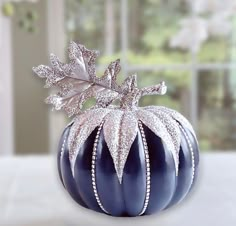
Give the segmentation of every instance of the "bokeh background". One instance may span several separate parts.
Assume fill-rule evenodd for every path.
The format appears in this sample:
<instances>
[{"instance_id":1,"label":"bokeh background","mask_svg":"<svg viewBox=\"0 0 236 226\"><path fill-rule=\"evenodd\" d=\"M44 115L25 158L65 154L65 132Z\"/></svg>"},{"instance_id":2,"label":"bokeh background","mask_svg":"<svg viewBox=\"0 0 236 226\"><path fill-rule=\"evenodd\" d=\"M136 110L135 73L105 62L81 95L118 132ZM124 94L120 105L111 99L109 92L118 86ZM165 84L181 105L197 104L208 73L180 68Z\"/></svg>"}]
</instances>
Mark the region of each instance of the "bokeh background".
<instances>
[{"instance_id":1,"label":"bokeh background","mask_svg":"<svg viewBox=\"0 0 236 226\"><path fill-rule=\"evenodd\" d=\"M84 44L87 48L100 50L100 56L97 62L99 75L102 74L109 62L117 58L121 59L122 66L121 79L133 73L137 73L140 87L152 85L164 79L169 89L165 96L150 96L142 99L139 105L164 105L177 110L184 114L194 126L199 140L199 144L202 152L226 152L230 153L236 149L236 22L236 0L94 0L18 0L12 1L0 0L0 159L6 156L16 157L56 153L58 140L63 128L68 121L64 114L50 111L50 107L45 105L43 101L50 91L43 88L44 82L32 74L32 67L41 64L49 64L48 53L55 53L63 60L67 61L67 45L71 40Z\"/></svg>"},{"instance_id":2,"label":"bokeh background","mask_svg":"<svg viewBox=\"0 0 236 226\"><path fill-rule=\"evenodd\" d=\"M32 74L31 67L43 63L48 64L48 54L54 52L66 61L66 47L70 39L83 44L90 48L100 50L101 56L97 61L100 76L109 62L117 58L121 58L122 68L121 78L137 72L140 86L152 85L162 80L166 81L168 88L167 95L160 97L146 97L141 100L141 105L164 105L175 109L183 113L193 124L198 134L201 150L212 151L227 151L236 149L236 94L235 90L236 82L235 62L236 58L236 8L234 0L197 0L193 1L187 0L170 1L152 0L139 1L135 0L124 1L104 0L68 0L63 2L43 1L2 1L1 32L1 108L1 136L5 137L0 142L0 153L9 154L20 154L47 153L55 151L55 145L65 119L57 114L51 115L43 102L49 91L42 88L43 83Z\"/></svg>"}]
</instances>

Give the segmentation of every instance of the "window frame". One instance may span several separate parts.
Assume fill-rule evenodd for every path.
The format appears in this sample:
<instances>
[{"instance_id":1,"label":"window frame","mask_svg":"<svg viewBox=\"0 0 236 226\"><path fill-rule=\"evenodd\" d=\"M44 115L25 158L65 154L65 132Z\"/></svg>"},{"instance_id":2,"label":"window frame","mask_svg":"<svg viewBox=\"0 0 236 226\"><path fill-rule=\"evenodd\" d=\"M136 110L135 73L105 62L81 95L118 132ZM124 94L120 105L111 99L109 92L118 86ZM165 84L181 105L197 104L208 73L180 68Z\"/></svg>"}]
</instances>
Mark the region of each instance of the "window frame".
<instances>
[{"instance_id":1,"label":"window frame","mask_svg":"<svg viewBox=\"0 0 236 226\"><path fill-rule=\"evenodd\" d=\"M120 12L121 42L121 62L123 71L126 76L130 71L140 72L141 71L152 71L175 70L181 70L190 72L190 113L190 120L197 133L198 118L197 113L199 108L198 103L198 76L200 71L203 70L213 71L218 70L236 70L236 64L231 62L223 63L218 62L212 63L199 63L197 59L196 53L192 51L191 52L190 62L185 64L184 63L170 64L162 64L144 65L140 65L129 64L127 58L127 52L129 47L128 44L129 37L128 36L128 26L129 22L128 11L128 0L121 0ZM192 17L196 16L193 11L189 13L191 13Z\"/></svg>"}]
</instances>

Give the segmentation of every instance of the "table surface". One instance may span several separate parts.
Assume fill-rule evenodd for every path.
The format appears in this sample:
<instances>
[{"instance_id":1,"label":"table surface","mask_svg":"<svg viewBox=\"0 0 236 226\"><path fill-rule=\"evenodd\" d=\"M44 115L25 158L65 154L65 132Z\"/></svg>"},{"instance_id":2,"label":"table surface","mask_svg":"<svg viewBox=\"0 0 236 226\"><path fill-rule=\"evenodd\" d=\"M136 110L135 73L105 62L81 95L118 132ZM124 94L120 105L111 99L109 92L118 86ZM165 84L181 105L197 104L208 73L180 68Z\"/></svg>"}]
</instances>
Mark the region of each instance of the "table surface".
<instances>
[{"instance_id":1,"label":"table surface","mask_svg":"<svg viewBox=\"0 0 236 226\"><path fill-rule=\"evenodd\" d=\"M57 175L55 157L50 156L14 157L0 157L0 226L14 225L17 226L48 226L115 226L122 225L129 226L159 226L226 226L236 226L236 153L210 153L201 155L200 171L198 181L191 194L185 201L173 208L156 215L132 218L116 218L96 213L78 206L72 200L61 185Z\"/></svg>"}]
</instances>

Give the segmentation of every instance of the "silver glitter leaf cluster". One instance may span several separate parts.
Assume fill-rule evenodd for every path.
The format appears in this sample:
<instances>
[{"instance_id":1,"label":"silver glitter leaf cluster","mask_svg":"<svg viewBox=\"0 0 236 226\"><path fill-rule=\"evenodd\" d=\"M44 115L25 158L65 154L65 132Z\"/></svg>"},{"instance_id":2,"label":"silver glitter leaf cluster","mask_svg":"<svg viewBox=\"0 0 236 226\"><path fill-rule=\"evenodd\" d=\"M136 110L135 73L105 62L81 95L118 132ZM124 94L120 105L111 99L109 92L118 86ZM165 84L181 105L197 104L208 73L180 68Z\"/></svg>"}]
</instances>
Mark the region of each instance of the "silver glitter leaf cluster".
<instances>
[{"instance_id":1,"label":"silver glitter leaf cluster","mask_svg":"<svg viewBox=\"0 0 236 226\"><path fill-rule=\"evenodd\" d=\"M159 137L161 138L168 151L172 154L175 165L176 175L178 175L179 159L179 153L181 138L181 133L179 124L184 125L195 135L191 124L179 113L166 107L158 106L139 107L138 102L141 97L147 95L161 95L165 94L167 89L164 82L149 87L137 88L137 78L135 74L127 77L120 86L117 82L117 76L121 68L119 59L109 64L102 77L96 75L95 61L99 51L89 50L82 45L71 42L68 49L69 53L69 64L62 63L55 55L51 54L50 60L51 66L40 65L32 69L39 77L47 79L45 87L54 87L58 88L58 92L49 96L45 102L52 104L56 110L64 110L70 116L74 115L73 124L71 128L68 140L69 152L72 173L74 176L74 166L81 147L94 130L98 127L103 130L104 138L111 155L119 181L122 183L123 171L132 145L138 133L140 123L144 124L148 128ZM89 109L83 110L84 103L91 98L96 98L96 104ZM113 104L115 100L119 100L119 106ZM100 138L96 136L95 143Z\"/></svg>"},{"instance_id":2,"label":"silver glitter leaf cluster","mask_svg":"<svg viewBox=\"0 0 236 226\"><path fill-rule=\"evenodd\" d=\"M61 62L58 57L53 54L50 55L51 66L40 65L32 69L39 77L47 79L45 87L55 87L59 89L57 93L49 96L46 100L46 103L53 105L56 110L63 110L70 116L76 115L82 113L83 106L86 101L91 98L96 98L96 104L93 108L102 107L106 107L116 100L123 100L124 104L129 100L124 97L135 90L140 96L155 94L164 94L166 91L166 87L164 83L157 85L140 89L137 88L136 79L136 75L131 75L120 85L116 84L117 76L120 71L120 60L118 59L110 64L105 71L102 77L96 76L96 66L95 62L96 58L99 54L98 51L86 49L83 45L71 42L68 49L69 55L69 63L66 64Z\"/></svg>"}]
</instances>

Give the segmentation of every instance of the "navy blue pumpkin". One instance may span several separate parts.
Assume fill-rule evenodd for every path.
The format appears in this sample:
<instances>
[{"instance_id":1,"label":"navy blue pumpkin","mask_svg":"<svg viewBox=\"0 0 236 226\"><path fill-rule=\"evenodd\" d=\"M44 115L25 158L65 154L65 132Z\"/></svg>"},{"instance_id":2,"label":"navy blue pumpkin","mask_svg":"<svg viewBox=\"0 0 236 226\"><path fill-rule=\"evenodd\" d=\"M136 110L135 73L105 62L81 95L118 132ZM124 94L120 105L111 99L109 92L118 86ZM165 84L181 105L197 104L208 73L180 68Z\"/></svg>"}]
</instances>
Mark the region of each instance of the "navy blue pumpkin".
<instances>
[{"instance_id":1,"label":"navy blue pumpkin","mask_svg":"<svg viewBox=\"0 0 236 226\"><path fill-rule=\"evenodd\" d=\"M98 55L98 51L86 49L83 45L71 42L69 46L69 63L63 63L52 53L50 57L51 66L41 65L32 69L40 77L46 79L46 87L54 87L58 89L57 93L51 95L46 99L46 103L52 104L56 110L63 110L70 116L75 116L72 122L64 131L59 143L58 162L58 168L61 180L65 188L76 202L85 208L115 216L134 216L152 214L168 208L183 200L192 188L195 180L199 161L197 140L192 126L182 115L175 111L164 107L158 106L138 107L139 98L148 95L165 95L167 88L163 81L158 84L147 87L138 88L136 75L129 75L121 84L117 84L117 77L121 68L119 59L109 64L105 71L103 76L97 76L95 59ZM83 104L91 98L95 98L96 102L94 106L84 111ZM119 101L119 106L113 104Z\"/></svg>"},{"instance_id":2,"label":"navy blue pumpkin","mask_svg":"<svg viewBox=\"0 0 236 226\"><path fill-rule=\"evenodd\" d=\"M191 127L181 115L177 112L177 116L172 114L180 129L180 143L179 152L178 175L176 175L174 157L161 138L157 135L139 119L137 134L131 146L123 171L122 183L119 182L113 161L104 137L103 124L95 128L80 147L74 165L74 176L72 173L71 166L71 162L69 158L69 151L70 147L68 139L73 123L66 127L61 137L59 146L58 157L58 168L61 180L65 188L76 202L82 206L93 210L115 216L133 216L153 214L177 204L185 198L191 189L195 181L199 162L199 155L198 144L194 133ZM96 150L96 158L94 158L94 146ZM95 160L94 164L91 163Z\"/></svg>"}]
</instances>

